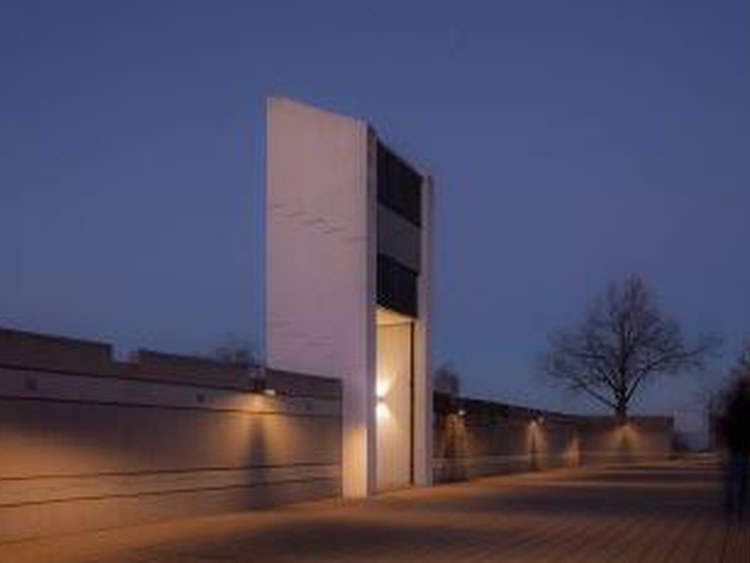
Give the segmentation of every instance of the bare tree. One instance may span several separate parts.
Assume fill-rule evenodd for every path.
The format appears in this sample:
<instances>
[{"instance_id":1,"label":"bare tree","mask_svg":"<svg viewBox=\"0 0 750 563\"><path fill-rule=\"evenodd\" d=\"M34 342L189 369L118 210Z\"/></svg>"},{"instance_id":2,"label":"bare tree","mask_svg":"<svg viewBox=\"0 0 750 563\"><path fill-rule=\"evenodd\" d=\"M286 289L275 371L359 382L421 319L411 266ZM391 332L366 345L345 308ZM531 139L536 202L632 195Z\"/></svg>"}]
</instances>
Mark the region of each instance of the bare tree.
<instances>
[{"instance_id":1,"label":"bare tree","mask_svg":"<svg viewBox=\"0 0 750 563\"><path fill-rule=\"evenodd\" d=\"M572 330L563 330L551 336L549 348L542 358L542 373L553 382L574 391L585 393L614 410L617 417L626 418L631 400L647 380L659 375L683 373L703 369L706 359L719 347L719 339L711 336L701 336L693 343L687 344L677 323L667 317L657 308L653 296L639 276L631 275L621 282L610 284L604 294L598 298L581 324Z\"/></svg>"},{"instance_id":2,"label":"bare tree","mask_svg":"<svg viewBox=\"0 0 750 563\"><path fill-rule=\"evenodd\" d=\"M224 344L215 350L212 356L217 360L226 363L230 363L245 364L249 366L256 366L260 364L260 360L255 348L251 341L237 339L232 333L226 337Z\"/></svg>"},{"instance_id":3,"label":"bare tree","mask_svg":"<svg viewBox=\"0 0 750 563\"><path fill-rule=\"evenodd\" d=\"M454 397L460 395L461 378L459 373L451 363L447 362L442 364L435 369L433 377L433 387L435 391Z\"/></svg>"},{"instance_id":4,"label":"bare tree","mask_svg":"<svg viewBox=\"0 0 750 563\"><path fill-rule=\"evenodd\" d=\"M742 350L739 355L735 364L730 373L730 377L737 379L740 378L750 378L750 339L744 342Z\"/></svg>"}]
</instances>

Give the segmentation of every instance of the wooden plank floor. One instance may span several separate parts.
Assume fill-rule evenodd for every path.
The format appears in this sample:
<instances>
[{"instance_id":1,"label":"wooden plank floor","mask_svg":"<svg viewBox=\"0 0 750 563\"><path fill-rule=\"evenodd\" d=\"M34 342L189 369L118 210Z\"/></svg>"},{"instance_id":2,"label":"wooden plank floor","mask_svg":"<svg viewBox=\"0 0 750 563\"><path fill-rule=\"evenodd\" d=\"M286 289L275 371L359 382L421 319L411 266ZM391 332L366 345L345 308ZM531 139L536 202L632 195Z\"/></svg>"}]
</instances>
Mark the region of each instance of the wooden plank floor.
<instances>
[{"instance_id":1,"label":"wooden plank floor","mask_svg":"<svg viewBox=\"0 0 750 563\"><path fill-rule=\"evenodd\" d=\"M709 460L693 460L660 464L590 470L571 470L484 479L466 484L405 491L358 502L328 501L270 510L176 521L111 531L0 545L0 561L18 563L33 562L86 563L105 561L109 563L273 562L486 562L690 562L750 562L750 525L726 522L721 513L720 481L717 466Z\"/></svg>"}]
</instances>

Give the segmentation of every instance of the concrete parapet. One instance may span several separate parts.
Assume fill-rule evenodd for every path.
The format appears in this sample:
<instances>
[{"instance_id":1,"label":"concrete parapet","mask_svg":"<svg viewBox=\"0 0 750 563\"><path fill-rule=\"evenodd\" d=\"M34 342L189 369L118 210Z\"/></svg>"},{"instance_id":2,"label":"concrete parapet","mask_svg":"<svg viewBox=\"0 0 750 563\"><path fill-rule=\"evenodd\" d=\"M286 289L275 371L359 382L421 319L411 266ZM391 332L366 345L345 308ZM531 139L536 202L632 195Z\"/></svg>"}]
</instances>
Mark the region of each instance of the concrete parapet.
<instances>
[{"instance_id":1,"label":"concrete parapet","mask_svg":"<svg viewBox=\"0 0 750 563\"><path fill-rule=\"evenodd\" d=\"M173 354L141 349L132 354L129 361L119 365L119 374L124 377L132 377L184 383L240 389L251 389L252 385L250 378L257 375L257 369L247 364L223 362L209 358Z\"/></svg>"},{"instance_id":2,"label":"concrete parapet","mask_svg":"<svg viewBox=\"0 0 750 563\"><path fill-rule=\"evenodd\" d=\"M116 371L112 359L112 345L97 342L35 333L4 328L0 328L0 365L19 368L53 369L60 371L87 373L95 373L101 375L113 375Z\"/></svg>"}]
</instances>

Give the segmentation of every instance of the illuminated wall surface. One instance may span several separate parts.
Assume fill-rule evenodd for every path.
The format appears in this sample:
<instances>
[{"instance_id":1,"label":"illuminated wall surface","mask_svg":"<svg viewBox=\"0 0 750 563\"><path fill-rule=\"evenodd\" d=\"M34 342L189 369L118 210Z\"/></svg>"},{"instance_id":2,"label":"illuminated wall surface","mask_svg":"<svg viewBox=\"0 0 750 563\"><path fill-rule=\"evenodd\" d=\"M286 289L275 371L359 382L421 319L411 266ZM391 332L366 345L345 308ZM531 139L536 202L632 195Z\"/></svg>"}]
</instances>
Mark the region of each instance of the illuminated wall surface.
<instances>
[{"instance_id":1,"label":"illuminated wall surface","mask_svg":"<svg viewBox=\"0 0 750 563\"><path fill-rule=\"evenodd\" d=\"M276 395L254 392L245 366L228 366L196 359L144 353L133 363L112 363L109 346L0 330L0 541L56 533L126 525L162 519L235 510L340 495L341 474L340 381L271 371L267 380Z\"/></svg>"},{"instance_id":2,"label":"illuminated wall surface","mask_svg":"<svg viewBox=\"0 0 750 563\"><path fill-rule=\"evenodd\" d=\"M627 423L618 422L611 417L579 416L513 406L500 403L453 397L435 394L434 461L435 481L440 482L460 480L481 476L532 470L587 465L662 460L668 458L672 450L673 421L671 417L649 416L637 416L628 419Z\"/></svg>"},{"instance_id":3,"label":"illuminated wall surface","mask_svg":"<svg viewBox=\"0 0 750 563\"><path fill-rule=\"evenodd\" d=\"M131 362L114 362L108 345L0 329L0 541L128 525L163 519L222 512L341 495L343 474L341 381L269 370L264 391L257 385L257 373L248 373L248 367L141 351ZM660 459L669 455L672 420L667 418L634 418L626 425L615 424L611 418L579 417L436 394L434 426L434 468L436 481L569 465ZM414 461L409 442L409 403L410 335L416 326L381 312L378 330L377 386L378 490L398 488L411 481Z\"/></svg>"},{"instance_id":4,"label":"illuminated wall surface","mask_svg":"<svg viewBox=\"0 0 750 563\"><path fill-rule=\"evenodd\" d=\"M431 186L428 178L395 154L364 121L335 114L291 100L274 98L267 103L267 198L266 342L268 366L279 369L337 377L343 382L343 495L356 497L413 483L428 484L431 478L431 395L429 381L429 292L431 237ZM409 345L409 373L404 373L378 407L377 388L381 381L378 363L393 363L395 351L380 350L379 346L392 340L378 329L377 308L407 317L411 323L413 340ZM383 402L391 402L389 417L381 415L387 406Z\"/></svg>"},{"instance_id":5,"label":"illuminated wall surface","mask_svg":"<svg viewBox=\"0 0 750 563\"><path fill-rule=\"evenodd\" d=\"M411 410L412 360L412 336L413 326L410 321L380 321L377 328L377 454L377 490L382 491L405 487L411 483L412 461L411 452L412 432Z\"/></svg>"}]
</instances>

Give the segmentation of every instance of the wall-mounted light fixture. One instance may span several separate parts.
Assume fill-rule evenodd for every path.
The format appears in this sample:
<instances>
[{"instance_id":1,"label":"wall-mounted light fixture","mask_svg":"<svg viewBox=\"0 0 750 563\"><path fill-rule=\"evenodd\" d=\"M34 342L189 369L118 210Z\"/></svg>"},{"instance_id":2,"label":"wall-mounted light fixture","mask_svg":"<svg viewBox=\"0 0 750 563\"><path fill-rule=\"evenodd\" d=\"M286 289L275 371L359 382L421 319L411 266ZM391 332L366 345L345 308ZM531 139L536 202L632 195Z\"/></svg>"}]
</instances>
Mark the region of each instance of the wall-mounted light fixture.
<instances>
[{"instance_id":1,"label":"wall-mounted light fixture","mask_svg":"<svg viewBox=\"0 0 750 563\"><path fill-rule=\"evenodd\" d=\"M376 381L375 392L376 398L378 403L384 402L386 398L389 393L392 383L392 379L389 374L383 373L378 373Z\"/></svg>"},{"instance_id":2,"label":"wall-mounted light fixture","mask_svg":"<svg viewBox=\"0 0 750 563\"><path fill-rule=\"evenodd\" d=\"M389 409L386 400L390 386L388 382L389 381L382 373L378 373L375 390L376 406L376 413L379 419L384 419L388 417Z\"/></svg>"},{"instance_id":3,"label":"wall-mounted light fixture","mask_svg":"<svg viewBox=\"0 0 750 563\"><path fill-rule=\"evenodd\" d=\"M385 399L386 399L385 394L376 393L376 413L379 418L387 418L389 413L389 409Z\"/></svg>"},{"instance_id":4,"label":"wall-mounted light fixture","mask_svg":"<svg viewBox=\"0 0 750 563\"><path fill-rule=\"evenodd\" d=\"M250 391L254 393L262 394L273 397L277 395L277 391L274 389L268 386L268 382L265 376L265 370L261 369L259 375L251 375L250 380L251 384Z\"/></svg>"}]
</instances>

